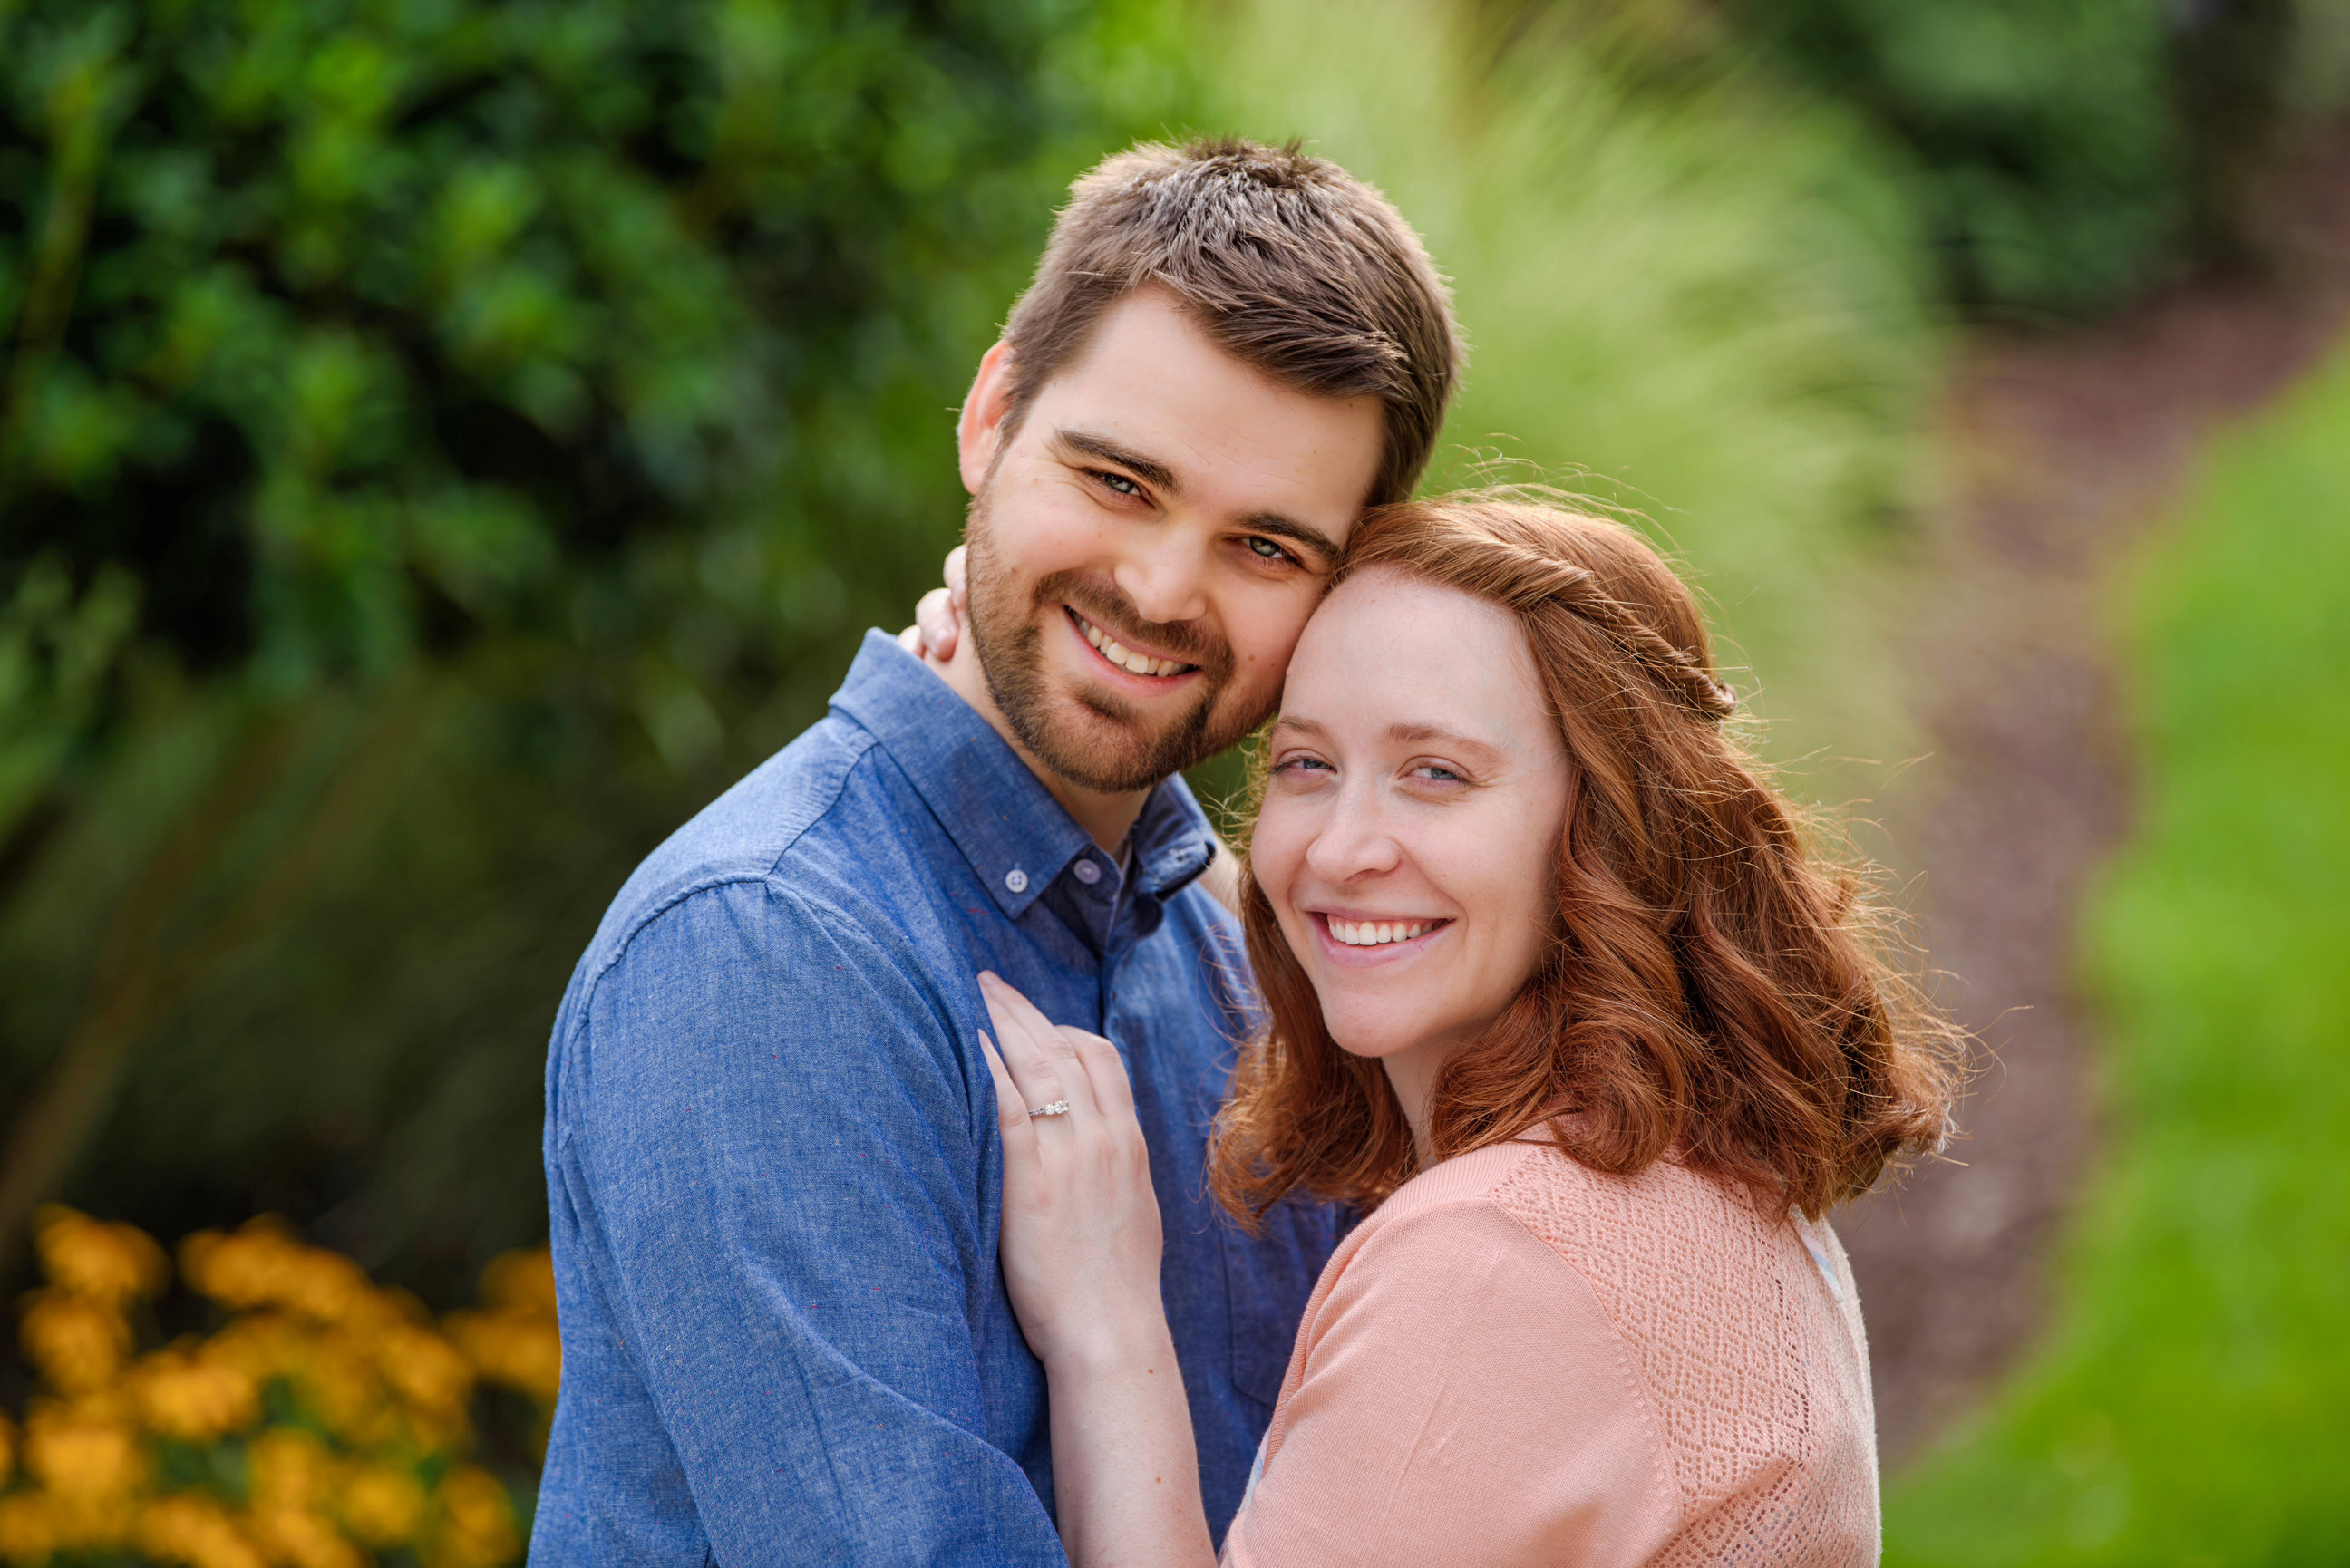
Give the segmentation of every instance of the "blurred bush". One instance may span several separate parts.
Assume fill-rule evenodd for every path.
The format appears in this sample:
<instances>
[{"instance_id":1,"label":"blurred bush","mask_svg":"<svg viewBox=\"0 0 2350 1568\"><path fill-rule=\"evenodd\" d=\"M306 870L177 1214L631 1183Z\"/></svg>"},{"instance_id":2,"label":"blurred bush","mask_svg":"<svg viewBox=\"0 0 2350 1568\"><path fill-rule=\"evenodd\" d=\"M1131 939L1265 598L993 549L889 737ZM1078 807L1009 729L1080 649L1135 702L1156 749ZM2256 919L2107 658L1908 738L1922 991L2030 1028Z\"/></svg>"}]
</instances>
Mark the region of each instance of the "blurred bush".
<instances>
[{"instance_id":1,"label":"blurred bush","mask_svg":"<svg viewBox=\"0 0 2350 1568\"><path fill-rule=\"evenodd\" d=\"M1788 78L1820 104L1839 106L1901 177L1929 234L1946 296L1971 315L2025 324L2110 312L2155 286L2203 267L2254 265L2267 259L2252 202L2260 176L2306 131L2350 109L2350 9L2326 0L1486 0L1504 16L1564 16L1618 75L1669 99L1721 72L1762 65Z\"/></svg>"},{"instance_id":2,"label":"blurred bush","mask_svg":"<svg viewBox=\"0 0 2350 1568\"><path fill-rule=\"evenodd\" d=\"M544 1250L498 1258L483 1278L483 1304L435 1324L411 1296L377 1287L348 1259L302 1245L269 1220L189 1236L179 1251L191 1301L164 1301L171 1272L161 1251L143 1231L51 1206L38 1218L36 1244L47 1285L26 1298L21 1340L40 1381L18 1428L0 1416L0 1556L23 1564L99 1557L206 1568L364 1568L387 1553L436 1568L493 1568L519 1559L559 1372L552 1272ZM209 1328L142 1351L161 1307L202 1310ZM501 1397L526 1412L520 1422L492 1403Z\"/></svg>"},{"instance_id":3,"label":"blurred bush","mask_svg":"<svg viewBox=\"0 0 2350 1568\"><path fill-rule=\"evenodd\" d=\"M1073 0L934 5L873 0L611 0L476 5L406 0L12 0L0 12L0 1088L17 1109L0 1162L0 1250L61 1183L85 1202L174 1233L219 1213L282 1207L400 1278L452 1280L543 1224L535 1149L540 1044L564 973L629 863L733 774L816 715L865 624L899 621L960 525L950 412L1042 236L1061 183L1167 95L1151 16Z\"/></svg>"}]
</instances>

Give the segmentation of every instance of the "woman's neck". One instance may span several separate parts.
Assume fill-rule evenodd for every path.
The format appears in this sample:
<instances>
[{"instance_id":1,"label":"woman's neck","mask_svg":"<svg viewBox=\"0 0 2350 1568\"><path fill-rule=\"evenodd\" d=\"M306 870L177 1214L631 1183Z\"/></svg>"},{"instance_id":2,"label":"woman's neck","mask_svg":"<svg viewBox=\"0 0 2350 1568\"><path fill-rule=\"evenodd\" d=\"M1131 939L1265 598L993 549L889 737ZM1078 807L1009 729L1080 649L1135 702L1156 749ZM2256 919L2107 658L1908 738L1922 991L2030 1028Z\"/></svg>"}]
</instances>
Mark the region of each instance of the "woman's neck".
<instances>
[{"instance_id":1,"label":"woman's neck","mask_svg":"<svg viewBox=\"0 0 2350 1568\"><path fill-rule=\"evenodd\" d=\"M1429 1134L1430 1115L1436 1079L1451 1052L1451 1042L1430 1042L1390 1054L1381 1059L1388 1079L1409 1126L1420 1168L1434 1163Z\"/></svg>"}]
</instances>

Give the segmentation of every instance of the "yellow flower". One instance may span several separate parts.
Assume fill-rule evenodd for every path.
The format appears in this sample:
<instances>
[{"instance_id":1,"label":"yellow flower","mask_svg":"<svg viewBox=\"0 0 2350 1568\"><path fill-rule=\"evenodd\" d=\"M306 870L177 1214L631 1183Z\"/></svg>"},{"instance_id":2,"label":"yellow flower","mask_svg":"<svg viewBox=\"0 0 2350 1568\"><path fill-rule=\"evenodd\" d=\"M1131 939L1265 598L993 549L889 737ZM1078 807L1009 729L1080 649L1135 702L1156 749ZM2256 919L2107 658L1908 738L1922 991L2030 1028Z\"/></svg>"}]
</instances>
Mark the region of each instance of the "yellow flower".
<instances>
[{"instance_id":1,"label":"yellow flower","mask_svg":"<svg viewBox=\"0 0 2350 1568\"><path fill-rule=\"evenodd\" d=\"M255 1438L248 1451L249 1490L255 1506L282 1511L307 1511L319 1508L331 1497L337 1479L337 1461L321 1442L299 1428L274 1428Z\"/></svg>"},{"instance_id":2,"label":"yellow flower","mask_svg":"<svg viewBox=\"0 0 2350 1568\"><path fill-rule=\"evenodd\" d=\"M559 1334L554 1319L533 1313L504 1310L491 1312L458 1312L445 1319L446 1331L484 1381L517 1388L542 1401L552 1404L559 1390L562 1357Z\"/></svg>"},{"instance_id":3,"label":"yellow flower","mask_svg":"<svg viewBox=\"0 0 2350 1568\"><path fill-rule=\"evenodd\" d=\"M380 1317L382 1310L377 1292L356 1263L337 1254L302 1245L277 1220L265 1216L249 1222L233 1234L202 1231L187 1238L181 1246L181 1269L192 1288L234 1309L280 1305L324 1323Z\"/></svg>"},{"instance_id":4,"label":"yellow flower","mask_svg":"<svg viewBox=\"0 0 2350 1568\"><path fill-rule=\"evenodd\" d=\"M437 1568L493 1568L510 1562L520 1550L521 1542L511 1501L502 1483L478 1467L460 1466L443 1477L437 1498L442 1516L431 1559Z\"/></svg>"},{"instance_id":5,"label":"yellow flower","mask_svg":"<svg viewBox=\"0 0 2350 1568\"><path fill-rule=\"evenodd\" d=\"M26 1468L47 1490L61 1499L117 1500L138 1489L146 1477L146 1456L134 1430L119 1414L96 1402L72 1405L44 1401L36 1404L27 1418L25 1443Z\"/></svg>"},{"instance_id":6,"label":"yellow flower","mask_svg":"<svg viewBox=\"0 0 2350 1568\"><path fill-rule=\"evenodd\" d=\"M324 1519L303 1509L257 1505L252 1521L253 1533L273 1561L297 1568L371 1568L371 1561Z\"/></svg>"},{"instance_id":7,"label":"yellow flower","mask_svg":"<svg viewBox=\"0 0 2350 1568\"><path fill-rule=\"evenodd\" d=\"M33 1293L20 1326L20 1338L29 1359L50 1386L68 1397L88 1393L109 1385L120 1371L133 1343L130 1327L116 1307L97 1298L55 1288Z\"/></svg>"},{"instance_id":8,"label":"yellow flower","mask_svg":"<svg viewBox=\"0 0 2350 1568\"><path fill-rule=\"evenodd\" d=\"M61 1205L48 1204L36 1210L34 1220L36 1248L46 1277L54 1284L75 1293L113 1303L159 1293L168 1283L170 1270L163 1251L146 1233L129 1224L101 1222Z\"/></svg>"},{"instance_id":9,"label":"yellow flower","mask_svg":"<svg viewBox=\"0 0 2350 1568\"><path fill-rule=\"evenodd\" d=\"M354 1465L344 1479L339 1503L341 1520L351 1535L367 1545L383 1547L412 1542L423 1517L428 1501L422 1486L409 1473L380 1463Z\"/></svg>"},{"instance_id":10,"label":"yellow flower","mask_svg":"<svg viewBox=\"0 0 2350 1568\"><path fill-rule=\"evenodd\" d=\"M125 1389L148 1428L161 1435L194 1444L209 1443L254 1423L261 1413L255 1377L229 1359L208 1356L182 1344L151 1355L135 1364L125 1380Z\"/></svg>"},{"instance_id":11,"label":"yellow flower","mask_svg":"<svg viewBox=\"0 0 2350 1568\"><path fill-rule=\"evenodd\" d=\"M43 1563L54 1554L59 1541L53 1500L44 1492L23 1492L0 1499L0 1554L19 1564Z\"/></svg>"},{"instance_id":12,"label":"yellow flower","mask_svg":"<svg viewBox=\"0 0 2350 1568\"><path fill-rule=\"evenodd\" d=\"M556 1314L556 1295L549 1247L508 1251L496 1257L484 1268L480 1282L480 1293L486 1303L504 1311L540 1314L552 1320Z\"/></svg>"},{"instance_id":13,"label":"yellow flower","mask_svg":"<svg viewBox=\"0 0 2350 1568\"><path fill-rule=\"evenodd\" d=\"M461 1411L472 1391L473 1371L465 1358L446 1339L428 1329L404 1324L385 1332L376 1342L375 1358L387 1381L408 1401L423 1412L440 1417Z\"/></svg>"},{"instance_id":14,"label":"yellow flower","mask_svg":"<svg viewBox=\"0 0 2350 1568\"><path fill-rule=\"evenodd\" d=\"M151 1558L192 1568L268 1568L266 1560L221 1503L199 1493L177 1493L152 1501L141 1511L136 1537L140 1552Z\"/></svg>"}]
</instances>

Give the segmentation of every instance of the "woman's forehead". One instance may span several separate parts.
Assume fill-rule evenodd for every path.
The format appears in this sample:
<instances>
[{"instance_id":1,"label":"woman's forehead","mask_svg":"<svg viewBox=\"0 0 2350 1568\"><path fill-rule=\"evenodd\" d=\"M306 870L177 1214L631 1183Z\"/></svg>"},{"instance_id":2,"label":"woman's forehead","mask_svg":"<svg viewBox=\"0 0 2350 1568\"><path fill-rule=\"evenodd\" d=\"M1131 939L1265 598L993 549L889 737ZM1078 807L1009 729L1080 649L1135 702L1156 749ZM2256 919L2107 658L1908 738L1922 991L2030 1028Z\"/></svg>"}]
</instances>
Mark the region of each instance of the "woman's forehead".
<instances>
[{"instance_id":1,"label":"woman's forehead","mask_svg":"<svg viewBox=\"0 0 2350 1568\"><path fill-rule=\"evenodd\" d=\"M1382 567L1351 576L1330 593L1309 623L1291 663L1281 711L1284 720L1324 730L1372 731L1406 741L1416 732L1459 734L1516 751L1557 743L1523 624L1513 612L1463 591Z\"/></svg>"}]
</instances>

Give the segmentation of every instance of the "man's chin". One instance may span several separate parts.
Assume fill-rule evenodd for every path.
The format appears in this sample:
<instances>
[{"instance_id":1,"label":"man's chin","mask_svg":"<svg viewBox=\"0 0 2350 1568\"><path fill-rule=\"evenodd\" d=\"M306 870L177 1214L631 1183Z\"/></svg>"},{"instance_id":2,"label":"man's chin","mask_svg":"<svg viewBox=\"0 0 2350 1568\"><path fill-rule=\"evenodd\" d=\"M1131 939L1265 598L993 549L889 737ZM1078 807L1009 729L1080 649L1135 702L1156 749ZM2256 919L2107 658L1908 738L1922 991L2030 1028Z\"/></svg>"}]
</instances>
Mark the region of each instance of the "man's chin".
<instances>
[{"instance_id":1,"label":"man's chin","mask_svg":"<svg viewBox=\"0 0 2350 1568\"><path fill-rule=\"evenodd\" d=\"M1130 719L1106 714L1082 701L1064 700L1040 722L1016 724L1028 749L1051 772L1077 787L1112 794L1146 790L1232 743L1217 738L1200 719L1187 716L1147 731Z\"/></svg>"}]
</instances>

